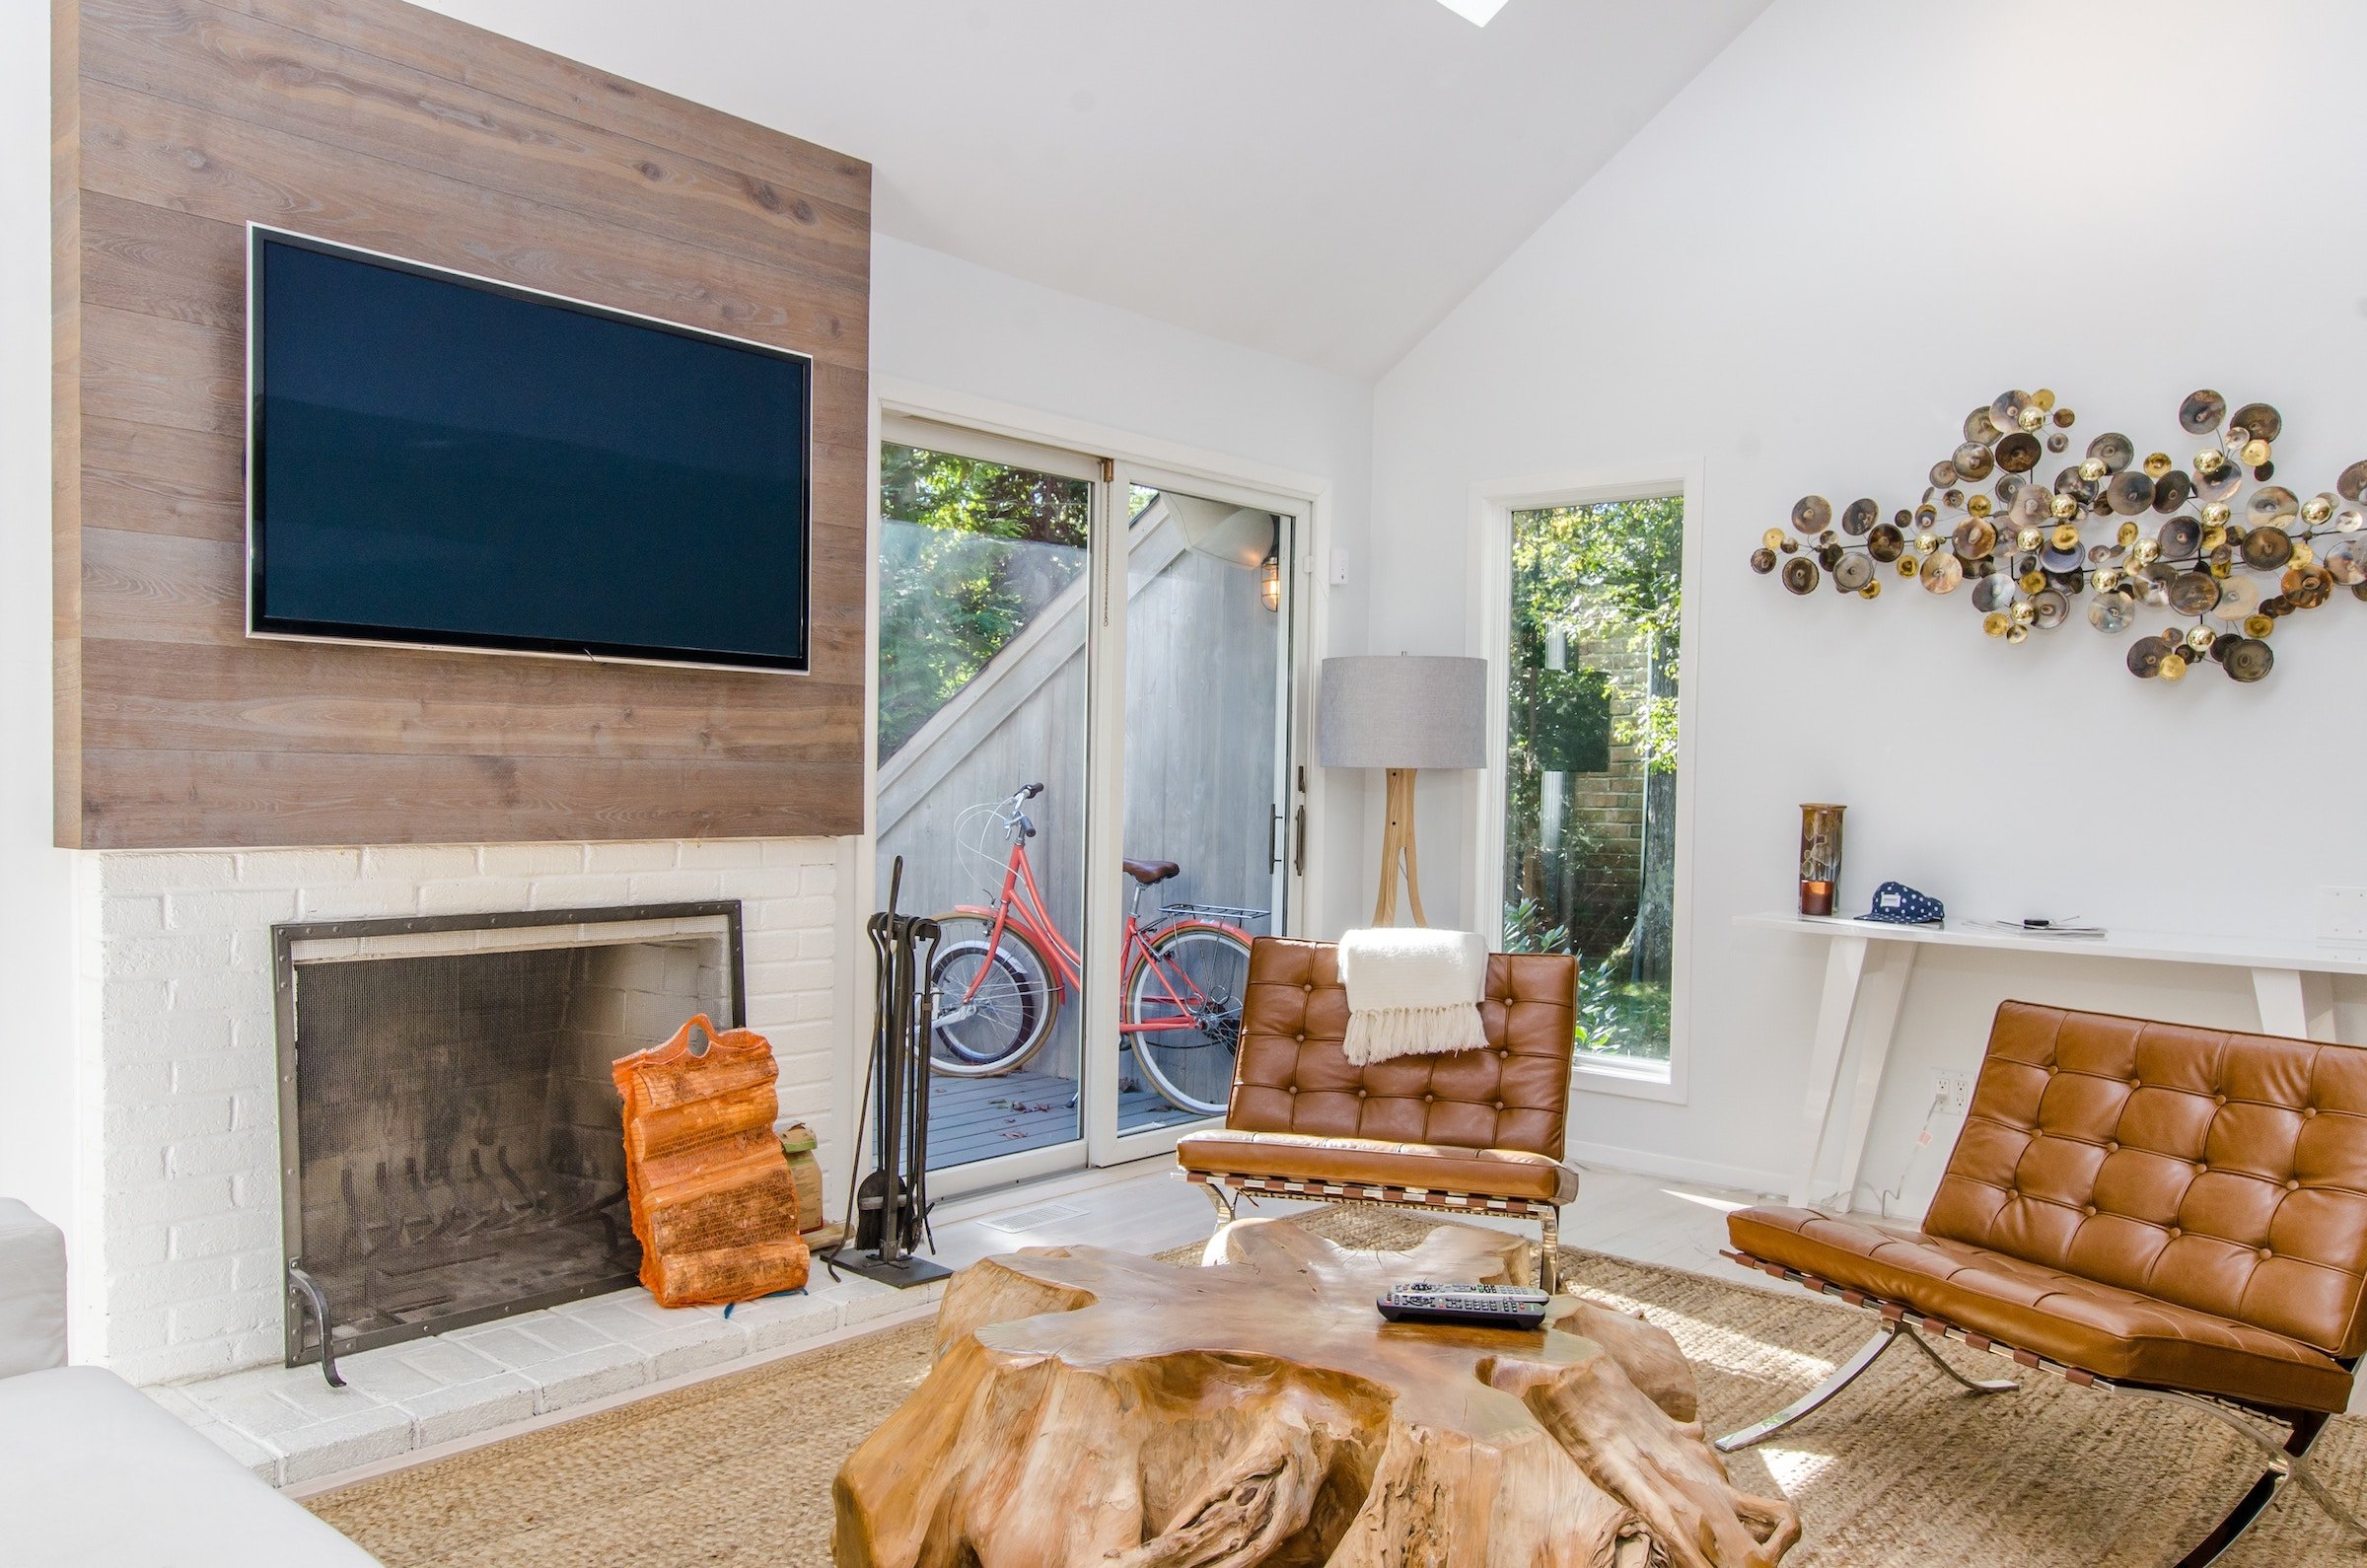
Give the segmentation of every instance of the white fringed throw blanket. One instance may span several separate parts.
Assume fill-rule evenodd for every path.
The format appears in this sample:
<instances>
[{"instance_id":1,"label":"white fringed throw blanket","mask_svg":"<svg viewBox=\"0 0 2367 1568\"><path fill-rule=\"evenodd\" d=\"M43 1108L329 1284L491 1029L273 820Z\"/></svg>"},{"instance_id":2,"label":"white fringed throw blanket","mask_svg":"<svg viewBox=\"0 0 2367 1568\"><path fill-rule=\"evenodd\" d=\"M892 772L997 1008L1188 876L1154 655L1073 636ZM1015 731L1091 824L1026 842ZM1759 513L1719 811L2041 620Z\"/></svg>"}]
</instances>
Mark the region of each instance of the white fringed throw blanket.
<instances>
[{"instance_id":1,"label":"white fringed throw blanket","mask_svg":"<svg viewBox=\"0 0 2367 1568\"><path fill-rule=\"evenodd\" d=\"M1350 1063L1361 1066L1404 1055L1455 1052L1486 1046L1486 1038L1477 1004L1484 992L1488 957L1485 942L1473 933L1391 927L1346 932L1338 943L1338 965L1351 1013L1342 1049Z\"/></svg>"}]
</instances>

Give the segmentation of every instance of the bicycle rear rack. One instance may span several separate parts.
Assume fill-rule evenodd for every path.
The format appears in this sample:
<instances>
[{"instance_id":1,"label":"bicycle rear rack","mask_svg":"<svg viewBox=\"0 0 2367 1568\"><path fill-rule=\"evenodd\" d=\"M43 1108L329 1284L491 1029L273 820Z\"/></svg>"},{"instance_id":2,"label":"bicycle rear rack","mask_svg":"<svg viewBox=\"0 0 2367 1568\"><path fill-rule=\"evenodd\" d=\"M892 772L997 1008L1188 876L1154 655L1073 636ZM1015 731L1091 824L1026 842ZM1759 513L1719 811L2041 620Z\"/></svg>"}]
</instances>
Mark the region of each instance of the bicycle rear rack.
<instances>
[{"instance_id":1,"label":"bicycle rear rack","mask_svg":"<svg viewBox=\"0 0 2367 1568\"><path fill-rule=\"evenodd\" d=\"M1182 918L1205 919L1244 927L1267 919L1269 910L1203 903L1177 902L1164 905L1161 911L1161 926Z\"/></svg>"}]
</instances>

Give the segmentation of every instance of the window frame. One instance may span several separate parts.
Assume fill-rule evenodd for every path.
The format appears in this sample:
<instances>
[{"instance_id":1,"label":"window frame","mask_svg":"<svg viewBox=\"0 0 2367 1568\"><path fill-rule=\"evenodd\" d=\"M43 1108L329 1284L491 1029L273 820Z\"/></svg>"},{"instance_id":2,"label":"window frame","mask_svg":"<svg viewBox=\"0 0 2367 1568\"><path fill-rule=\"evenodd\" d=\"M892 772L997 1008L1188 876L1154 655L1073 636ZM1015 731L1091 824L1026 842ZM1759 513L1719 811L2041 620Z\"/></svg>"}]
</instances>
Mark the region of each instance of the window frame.
<instances>
[{"instance_id":1,"label":"window frame","mask_svg":"<svg viewBox=\"0 0 2367 1568\"><path fill-rule=\"evenodd\" d=\"M1504 803L1508 745L1513 514L1524 511L1681 495L1685 512L1679 580L1686 590L1698 586L1701 544L1702 465L1698 459L1513 477L1474 484L1470 492L1470 569L1474 654L1487 663L1486 721L1488 761L1476 778L1470 842L1474 870L1472 928L1500 937L1507 823ZM1681 1105L1689 1098L1691 963L1694 926L1693 845L1698 691L1698 593L1686 591L1681 608L1678 759L1672 898L1669 1055L1666 1064L1577 1056L1572 1070L1572 1091Z\"/></svg>"}]
</instances>

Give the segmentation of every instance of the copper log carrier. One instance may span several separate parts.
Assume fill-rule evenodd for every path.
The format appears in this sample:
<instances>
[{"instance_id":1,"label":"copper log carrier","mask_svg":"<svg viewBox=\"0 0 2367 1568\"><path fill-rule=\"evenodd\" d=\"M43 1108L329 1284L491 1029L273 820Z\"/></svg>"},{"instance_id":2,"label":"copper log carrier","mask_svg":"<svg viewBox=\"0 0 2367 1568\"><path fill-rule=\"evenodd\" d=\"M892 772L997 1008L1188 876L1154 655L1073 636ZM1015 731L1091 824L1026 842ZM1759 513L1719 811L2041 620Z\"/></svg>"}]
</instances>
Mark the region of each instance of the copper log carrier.
<instances>
[{"instance_id":1,"label":"copper log carrier","mask_svg":"<svg viewBox=\"0 0 2367 1568\"><path fill-rule=\"evenodd\" d=\"M601 1129L566 1127L540 1101L558 1105L570 1093L530 1056L536 1040L499 1039L528 1056L515 1084L449 1083L450 1093L404 1108L373 1101L356 1113L380 1124L413 1115L417 1140L357 1179L351 1162L340 1163L336 1192L307 1191L303 1125L323 1119L312 1083L301 1086L297 944L307 942L720 918L721 931L649 940L720 940L726 994L711 999L737 1029L746 1012L742 902L733 899L474 914L281 924L272 928L279 1093L286 1366L321 1361L327 1382L341 1387L335 1357L628 1287L641 1259L628 1223L621 1141ZM512 960L513 979L533 973L530 961L571 956L570 950L528 949L428 956L391 955L386 962L341 963L340 968L376 971L394 962ZM540 1138L505 1141L483 1136L508 1105L542 1116ZM335 1236L306 1237L307 1197L315 1209L342 1217ZM466 1052L466 1041L429 1032L418 1054ZM616 1113L603 1062L603 1114ZM326 1162L315 1159L316 1187L329 1179ZM513 1005L533 1017L531 998L483 1006ZM544 1028L551 1037L562 1033L554 1016ZM347 997L349 1007L366 1007L371 997Z\"/></svg>"}]
</instances>

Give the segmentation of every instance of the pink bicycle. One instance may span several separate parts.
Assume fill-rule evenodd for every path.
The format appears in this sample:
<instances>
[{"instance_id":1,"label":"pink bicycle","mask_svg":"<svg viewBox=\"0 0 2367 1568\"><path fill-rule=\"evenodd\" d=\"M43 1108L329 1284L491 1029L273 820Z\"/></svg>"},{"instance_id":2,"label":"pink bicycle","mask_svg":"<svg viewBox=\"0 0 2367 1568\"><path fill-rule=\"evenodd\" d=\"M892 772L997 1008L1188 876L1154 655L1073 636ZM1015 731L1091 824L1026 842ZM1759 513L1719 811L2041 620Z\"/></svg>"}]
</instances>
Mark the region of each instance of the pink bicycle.
<instances>
[{"instance_id":1,"label":"pink bicycle","mask_svg":"<svg viewBox=\"0 0 2367 1568\"><path fill-rule=\"evenodd\" d=\"M1000 887L989 905L962 905L936 918L944 934L930 977L933 1009L932 1067L950 1075L981 1078L1021 1067L1048 1039L1067 989L1081 985L1082 955L1057 931L1039 891L1026 844L1038 830L1022 808L1044 789L1036 782L999 803L971 807L957 824L957 849L995 867L990 851L997 836L1009 845L999 865ZM1138 908L1145 891L1182 873L1173 861L1126 860L1122 867L1136 884L1123 930L1120 1033L1152 1087L1178 1107L1202 1114L1222 1113L1234 1075L1251 940L1242 923L1264 919L1264 910L1183 903L1164 905L1145 923Z\"/></svg>"}]
</instances>

